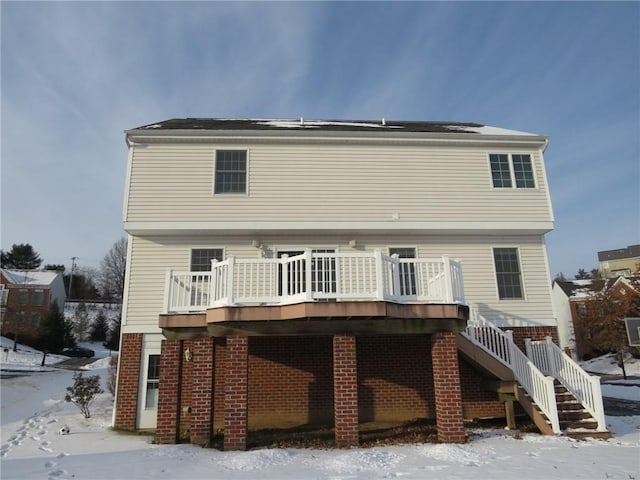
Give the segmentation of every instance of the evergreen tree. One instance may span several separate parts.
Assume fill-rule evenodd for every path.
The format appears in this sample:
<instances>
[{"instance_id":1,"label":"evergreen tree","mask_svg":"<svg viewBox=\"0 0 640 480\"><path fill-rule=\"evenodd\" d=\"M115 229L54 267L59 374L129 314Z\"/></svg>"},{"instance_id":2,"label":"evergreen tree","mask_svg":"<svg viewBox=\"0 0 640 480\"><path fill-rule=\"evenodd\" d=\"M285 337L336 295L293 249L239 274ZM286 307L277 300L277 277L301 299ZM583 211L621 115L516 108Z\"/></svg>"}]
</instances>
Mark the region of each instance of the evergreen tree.
<instances>
[{"instance_id":1,"label":"evergreen tree","mask_svg":"<svg viewBox=\"0 0 640 480\"><path fill-rule=\"evenodd\" d=\"M57 303L53 302L44 320L42 327L42 333L38 342L40 349L52 352L60 352L63 348L75 345L75 340L71 332L71 325L66 320Z\"/></svg>"},{"instance_id":2,"label":"evergreen tree","mask_svg":"<svg viewBox=\"0 0 640 480\"><path fill-rule=\"evenodd\" d=\"M109 330L109 326L107 320L107 318L103 310L100 310L93 323L90 336L91 340L95 342L102 342L106 341Z\"/></svg>"},{"instance_id":3,"label":"evergreen tree","mask_svg":"<svg viewBox=\"0 0 640 480\"><path fill-rule=\"evenodd\" d=\"M91 269L83 268L74 272L73 275L69 274L64 274L63 281L64 279L65 289L68 293L68 299L87 300L94 300L99 298L99 293L94 281L95 272ZM72 286L70 291L69 289L69 285L70 281Z\"/></svg>"},{"instance_id":4,"label":"evergreen tree","mask_svg":"<svg viewBox=\"0 0 640 480\"><path fill-rule=\"evenodd\" d=\"M13 244L11 250L8 252L0 251L0 262L3 268L25 270L34 270L39 268L42 262L42 260L39 255L30 244Z\"/></svg>"},{"instance_id":5,"label":"evergreen tree","mask_svg":"<svg viewBox=\"0 0 640 480\"><path fill-rule=\"evenodd\" d=\"M576 274L574 278L577 280L591 279L591 275L583 269L581 267Z\"/></svg>"},{"instance_id":6,"label":"evergreen tree","mask_svg":"<svg viewBox=\"0 0 640 480\"><path fill-rule=\"evenodd\" d=\"M116 320L114 320L107 336L107 340L103 343L104 347L114 351L119 351L120 334L121 324L121 319L119 315Z\"/></svg>"},{"instance_id":7,"label":"evergreen tree","mask_svg":"<svg viewBox=\"0 0 640 480\"><path fill-rule=\"evenodd\" d=\"M89 336L90 323L89 316L87 310L86 304L84 302L80 302L76 308L74 318L74 322L73 329L74 335L78 341L85 341Z\"/></svg>"}]
</instances>

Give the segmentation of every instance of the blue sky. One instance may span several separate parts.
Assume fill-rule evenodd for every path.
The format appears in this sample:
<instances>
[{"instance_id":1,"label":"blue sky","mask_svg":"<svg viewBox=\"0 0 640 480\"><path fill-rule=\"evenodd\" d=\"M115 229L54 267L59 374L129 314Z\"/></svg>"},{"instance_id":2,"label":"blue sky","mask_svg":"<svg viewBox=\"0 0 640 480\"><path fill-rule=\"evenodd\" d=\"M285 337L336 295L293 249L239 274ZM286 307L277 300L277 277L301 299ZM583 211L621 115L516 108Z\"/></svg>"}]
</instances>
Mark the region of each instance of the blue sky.
<instances>
[{"instance_id":1,"label":"blue sky","mask_svg":"<svg viewBox=\"0 0 640 480\"><path fill-rule=\"evenodd\" d=\"M79 2L1 2L1 247L8 250L13 243L31 243L47 263L69 264L75 255L81 267L96 267L114 242L124 234L121 221L126 158L123 130L169 118L186 117L369 119L467 121L549 135L551 141L545 157L556 221L555 230L547 236L551 272L572 275L579 269L597 267L597 251L640 243L640 4L539 2L365 3Z\"/></svg>"}]
</instances>

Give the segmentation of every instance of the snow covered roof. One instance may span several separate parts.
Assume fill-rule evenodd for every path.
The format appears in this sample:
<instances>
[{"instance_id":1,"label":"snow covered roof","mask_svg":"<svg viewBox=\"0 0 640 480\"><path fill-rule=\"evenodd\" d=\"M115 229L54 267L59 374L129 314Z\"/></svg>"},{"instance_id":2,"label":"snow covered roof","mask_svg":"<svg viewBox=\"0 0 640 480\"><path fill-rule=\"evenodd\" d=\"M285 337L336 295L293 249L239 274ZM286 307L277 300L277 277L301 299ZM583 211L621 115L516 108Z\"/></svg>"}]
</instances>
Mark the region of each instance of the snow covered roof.
<instances>
[{"instance_id":1,"label":"snow covered roof","mask_svg":"<svg viewBox=\"0 0 640 480\"><path fill-rule=\"evenodd\" d=\"M608 290L610 289L619 283L624 283L628 288L636 289L624 276L611 279L589 279L565 281L556 281L555 283L562 289L569 299L579 299L589 297L598 292Z\"/></svg>"},{"instance_id":2,"label":"snow covered roof","mask_svg":"<svg viewBox=\"0 0 640 480\"><path fill-rule=\"evenodd\" d=\"M342 131L357 132L386 131L436 133L468 134L508 136L539 136L536 134L483 125L478 123L460 122L426 121L388 121L384 119L371 121L367 120L316 120L300 118L296 119L229 119L207 118L188 118L180 119L176 118L139 127L132 130L281 130Z\"/></svg>"},{"instance_id":3,"label":"snow covered roof","mask_svg":"<svg viewBox=\"0 0 640 480\"><path fill-rule=\"evenodd\" d=\"M10 283L18 285L37 286L50 286L59 274L57 271L42 271L20 270L16 270L0 269L3 275Z\"/></svg>"},{"instance_id":4,"label":"snow covered roof","mask_svg":"<svg viewBox=\"0 0 640 480\"><path fill-rule=\"evenodd\" d=\"M605 281L603 280L583 279L585 280L560 281L556 281L556 283L564 292L568 298L573 299L590 297L595 293L602 290L605 285Z\"/></svg>"}]
</instances>

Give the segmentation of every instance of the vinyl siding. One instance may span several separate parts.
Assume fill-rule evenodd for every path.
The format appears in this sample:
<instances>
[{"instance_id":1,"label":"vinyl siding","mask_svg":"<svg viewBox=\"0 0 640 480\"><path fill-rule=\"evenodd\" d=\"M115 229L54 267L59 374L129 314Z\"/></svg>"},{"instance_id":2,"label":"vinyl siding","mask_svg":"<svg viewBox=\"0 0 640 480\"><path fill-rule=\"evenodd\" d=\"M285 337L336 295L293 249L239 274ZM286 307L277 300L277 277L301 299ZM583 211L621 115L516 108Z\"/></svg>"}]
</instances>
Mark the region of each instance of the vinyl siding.
<instances>
[{"instance_id":1,"label":"vinyl siding","mask_svg":"<svg viewBox=\"0 0 640 480\"><path fill-rule=\"evenodd\" d=\"M247 221L389 221L395 213L401 222L522 222L547 222L552 220L541 151L507 148L397 146L383 145L367 146L327 144L304 145L288 144L178 144L166 143L133 146L125 222ZM488 158L489 153L531 153L537 185L534 189L493 189ZM214 160L216 148L248 149L248 194L213 194Z\"/></svg>"},{"instance_id":2,"label":"vinyl siding","mask_svg":"<svg viewBox=\"0 0 640 480\"><path fill-rule=\"evenodd\" d=\"M266 257L276 257L277 251L304 248L336 248L339 252L360 251L370 251L379 247L386 255L389 247L416 247L417 257L435 257L447 255L462 262L465 292L467 304L476 306L483 315L503 325L555 325L551 302L551 291L544 244L542 237L538 235L490 236L454 236L450 235L418 236L371 235L356 237L357 245L355 249L348 246L352 237L344 236L282 235L260 237ZM162 311L166 270L189 271L190 248L223 248L226 256L233 255L245 258L261 257L261 251L250 244L255 237L247 236L210 237L204 236L152 236L142 237L132 236L129 279L127 286L128 305L123 332L157 332L158 316ZM519 250L522 275L526 297L522 300L498 300L493 260L493 247L514 246Z\"/></svg>"}]
</instances>

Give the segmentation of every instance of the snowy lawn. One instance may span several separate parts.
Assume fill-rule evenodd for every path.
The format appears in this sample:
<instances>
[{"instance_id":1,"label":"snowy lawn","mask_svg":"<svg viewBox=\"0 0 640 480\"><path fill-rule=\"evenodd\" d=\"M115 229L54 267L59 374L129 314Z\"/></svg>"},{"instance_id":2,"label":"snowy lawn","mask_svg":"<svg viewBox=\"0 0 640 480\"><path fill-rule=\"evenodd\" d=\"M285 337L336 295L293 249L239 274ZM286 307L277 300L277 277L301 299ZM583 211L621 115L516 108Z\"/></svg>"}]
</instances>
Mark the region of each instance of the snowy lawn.
<instances>
[{"instance_id":1,"label":"snowy lawn","mask_svg":"<svg viewBox=\"0 0 640 480\"><path fill-rule=\"evenodd\" d=\"M63 398L75 372L48 368L46 372L29 372L24 376L1 379L1 428L0 463L2 479L190 479L366 479L402 477L408 479L444 478L461 479L562 479L567 478L640 480L640 416L607 416L607 422L614 436L609 440L575 440L500 430L473 430L469 443L463 445L441 444L419 444L343 450L294 449L263 449L244 452L224 452L187 445L153 445L151 437L116 433L110 429L113 402L110 394L104 393L94 402L91 419L84 419L74 405L64 402ZM640 401L640 380L636 379L623 384L602 384L603 395ZM100 357L86 374L100 374L104 385L107 375L108 353L95 345L88 345ZM68 435L58 435L59 428L67 424L72 432Z\"/></svg>"}]
</instances>

